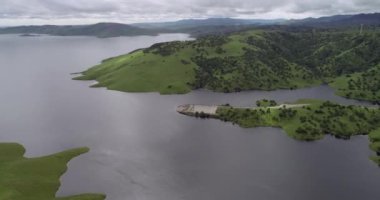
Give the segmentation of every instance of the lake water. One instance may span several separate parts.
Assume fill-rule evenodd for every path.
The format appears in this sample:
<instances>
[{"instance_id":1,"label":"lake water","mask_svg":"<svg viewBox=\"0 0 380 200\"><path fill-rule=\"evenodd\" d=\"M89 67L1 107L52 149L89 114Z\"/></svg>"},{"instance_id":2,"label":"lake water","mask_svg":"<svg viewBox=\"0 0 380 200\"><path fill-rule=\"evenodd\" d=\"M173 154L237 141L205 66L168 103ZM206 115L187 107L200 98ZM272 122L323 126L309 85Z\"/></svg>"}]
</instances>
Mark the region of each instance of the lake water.
<instances>
[{"instance_id":1,"label":"lake water","mask_svg":"<svg viewBox=\"0 0 380 200\"><path fill-rule=\"evenodd\" d=\"M300 98L311 98L326 99L348 104L361 104L358 102L337 97L329 87L325 86L290 91L284 90L268 92L253 91L234 94L227 94L198 91L185 95L162 96L154 93L136 94L88 88L92 82L73 81L70 73L82 71L108 57L128 52L137 48L146 47L156 42L188 39L188 35L178 34L169 34L155 37L147 36L101 39L90 37L20 37L13 35L0 35L0 142L19 142L27 148L27 156L36 156L48 154L74 147L87 146L91 148L91 152L74 159L69 165L69 171L61 178L62 186L58 193L59 196L88 192L105 192L110 200L254 200L288 200L303 199L308 200L335 199L355 200L359 199L372 200L380 200L380 168L367 158L372 154L368 147L368 140L366 136L359 136L347 141L335 139L329 136L317 142L302 142L291 139L281 129L269 128L246 129L216 120L201 120L180 115L175 112L176 106L187 103L204 104L217 104L228 103L239 106L253 105L256 100L261 98L274 99L280 102L293 101Z\"/></svg>"}]
</instances>

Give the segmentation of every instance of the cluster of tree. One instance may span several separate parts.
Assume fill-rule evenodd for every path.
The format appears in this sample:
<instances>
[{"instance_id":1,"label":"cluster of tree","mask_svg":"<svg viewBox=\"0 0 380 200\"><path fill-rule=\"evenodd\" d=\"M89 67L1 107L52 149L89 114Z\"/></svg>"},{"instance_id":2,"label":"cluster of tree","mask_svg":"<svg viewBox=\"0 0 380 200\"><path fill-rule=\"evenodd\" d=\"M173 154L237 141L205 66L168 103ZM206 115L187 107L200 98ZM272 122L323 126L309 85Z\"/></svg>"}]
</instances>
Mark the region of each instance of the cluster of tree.
<instances>
[{"instance_id":1,"label":"cluster of tree","mask_svg":"<svg viewBox=\"0 0 380 200\"><path fill-rule=\"evenodd\" d=\"M331 134L337 137L347 139L354 135L365 135L378 128L380 128L380 109L376 108L371 108L356 106L344 106L327 101L325 102L300 108L282 108L273 110L269 109L235 109L230 107L225 109L221 109L219 116L221 120L234 122L248 127L263 126L285 126L292 124L291 126L295 127L295 132L290 134L295 134L297 138L301 138L307 140L312 140L319 138L325 134ZM269 118L273 121L268 121Z\"/></svg>"},{"instance_id":2,"label":"cluster of tree","mask_svg":"<svg viewBox=\"0 0 380 200\"><path fill-rule=\"evenodd\" d=\"M305 68L316 76L328 77L335 77L344 74L348 74L368 69L376 65L380 62L380 33L376 32L371 32L364 34L360 34L356 32L349 32L329 31L317 32L313 31L307 32L288 32L275 31L271 32L266 32L260 37L254 37L252 36L247 39L247 43L251 45L259 48L263 55L267 55L268 61L278 58L282 58L289 62ZM269 61L267 64L271 64Z\"/></svg>"},{"instance_id":3,"label":"cluster of tree","mask_svg":"<svg viewBox=\"0 0 380 200\"><path fill-rule=\"evenodd\" d=\"M295 82L292 83L291 79L297 78L297 76L292 74L293 71L291 66L286 66L272 69L258 59L252 59L252 62L244 59L248 57L231 56L209 57L200 55L202 56L194 56L192 60L199 67L195 69L195 75L194 88L208 88L216 91L229 92L238 92L243 90L258 89L263 89L270 90L280 88L296 88L297 86ZM300 72L297 74L304 74L305 78L307 76L305 72Z\"/></svg>"},{"instance_id":4,"label":"cluster of tree","mask_svg":"<svg viewBox=\"0 0 380 200\"><path fill-rule=\"evenodd\" d=\"M345 78L347 86L346 88L338 88L341 90L345 91L345 96L351 98L355 97L355 98L372 100L373 101L380 100L380 65L377 66L366 71L367 72L360 73L354 76L348 75Z\"/></svg>"},{"instance_id":5,"label":"cluster of tree","mask_svg":"<svg viewBox=\"0 0 380 200\"><path fill-rule=\"evenodd\" d=\"M241 33L239 41L241 44L242 55L227 55L228 49L225 44L237 39L220 35L205 37L188 43L196 53L192 55L191 60L199 66L195 69L195 74L194 88L206 88L218 91L229 92L234 92L243 90L258 89L270 90L281 88L295 88L315 82L337 77L346 74L350 74L356 72L362 72L380 63L380 33L375 31L362 34L350 31L298 31L268 30L268 31L249 33ZM374 80L369 87L373 90L377 90L379 81ZM170 50L162 51L164 52L176 49L171 47ZM211 54L215 52L218 54Z\"/></svg>"},{"instance_id":6,"label":"cluster of tree","mask_svg":"<svg viewBox=\"0 0 380 200\"><path fill-rule=\"evenodd\" d=\"M278 105L276 104L278 103L274 100L271 100L264 99L256 101L256 106L259 107L270 107Z\"/></svg>"},{"instance_id":7,"label":"cluster of tree","mask_svg":"<svg viewBox=\"0 0 380 200\"><path fill-rule=\"evenodd\" d=\"M280 110L278 117L279 115L280 119L290 119L296 116L297 114L297 110L289 108L286 108L284 105L284 107L279 109L279 112Z\"/></svg>"},{"instance_id":8,"label":"cluster of tree","mask_svg":"<svg viewBox=\"0 0 380 200\"><path fill-rule=\"evenodd\" d=\"M323 133L328 134L332 134L340 138L348 138L353 135L362 134L367 134L374 130L380 121L380 110L376 109L370 109L365 107L349 106L344 106L336 104L329 102L325 102L318 107L308 110L307 115L299 117L301 123L300 130L306 127L311 127L314 129L319 129ZM307 129L304 130L307 132Z\"/></svg>"},{"instance_id":9,"label":"cluster of tree","mask_svg":"<svg viewBox=\"0 0 380 200\"><path fill-rule=\"evenodd\" d=\"M157 43L153 45L149 48L144 49L143 52L146 53L150 53L157 54L163 56L169 56L179 51L187 46L189 42L183 41L177 41L173 42L169 42Z\"/></svg>"},{"instance_id":10,"label":"cluster of tree","mask_svg":"<svg viewBox=\"0 0 380 200\"><path fill-rule=\"evenodd\" d=\"M241 120L249 119L250 122L256 124L254 125L259 125L263 123L264 121L260 118L265 114L270 113L270 109L265 110L263 109L235 109L231 107L224 109L224 111L219 114L218 118L221 120L226 121L230 121L234 123L240 124Z\"/></svg>"},{"instance_id":11,"label":"cluster of tree","mask_svg":"<svg viewBox=\"0 0 380 200\"><path fill-rule=\"evenodd\" d=\"M308 138L314 138L319 136L323 134L322 133L320 129L310 124L303 124L296 129L296 133L304 136L307 135L310 137L305 137L307 141L308 140L312 140Z\"/></svg>"}]
</instances>

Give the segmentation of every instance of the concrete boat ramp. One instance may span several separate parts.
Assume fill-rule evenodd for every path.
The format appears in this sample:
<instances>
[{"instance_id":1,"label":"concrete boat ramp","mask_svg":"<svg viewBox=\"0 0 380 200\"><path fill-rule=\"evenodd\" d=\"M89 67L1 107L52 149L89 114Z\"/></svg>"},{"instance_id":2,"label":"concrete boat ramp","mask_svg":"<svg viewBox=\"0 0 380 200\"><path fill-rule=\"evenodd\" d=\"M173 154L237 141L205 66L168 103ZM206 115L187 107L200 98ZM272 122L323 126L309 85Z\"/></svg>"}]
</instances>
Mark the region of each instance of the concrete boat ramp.
<instances>
[{"instance_id":1,"label":"concrete boat ramp","mask_svg":"<svg viewBox=\"0 0 380 200\"><path fill-rule=\"evenodd\" d=\"M203 105L185 104L186 105L181 105L177 107L176 111L179 113L187 115L194 115L197 113L203 113L211 116L216 115L216 112L218 108L218 106L212 105L211 106Z\"/></svg>"}]
</instances>

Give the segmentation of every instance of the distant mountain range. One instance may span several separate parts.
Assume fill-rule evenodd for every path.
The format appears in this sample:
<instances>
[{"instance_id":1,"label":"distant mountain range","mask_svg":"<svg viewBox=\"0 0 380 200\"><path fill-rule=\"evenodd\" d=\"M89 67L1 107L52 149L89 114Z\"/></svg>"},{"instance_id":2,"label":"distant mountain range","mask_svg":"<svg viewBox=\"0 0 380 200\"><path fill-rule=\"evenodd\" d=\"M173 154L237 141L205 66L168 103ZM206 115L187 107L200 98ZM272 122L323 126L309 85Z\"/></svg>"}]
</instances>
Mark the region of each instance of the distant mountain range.
<instances>
[{"instance_id":1,"label":"distant mountain range","mask_svg":"<svg viewBox=\"0 0 380 200\"><path fill-rule=\"evenodd\" d=\"M139 23L133 24L131 25L136 26L142 28L153 29L158 28L174 30L183 29L188 29L207 26L233 26L256 25L267 25L278 24L282 23L286 21L285 19L276 19L272 20L262 19L243 19L223 18L210 18L206 19L191 19L181 20L173 22L151 23Z\"/></svg>"},{"instance_id":2,"label":"distant mountain range","mask_svg":"<svg viewBox=\"0 0 380 200\"><path fill-rule=\"evenodd\" d=\"M291 20L287 21L287 24L298 25L310 26L315 27L338 27L357 26L362 24L365 25L374 25L379 26L380 24L380 13L370 13L372 14L368 14L346 15L338 15L326 17L314 18L309 18L298 20Z\"/></svg>"},{"instance_id":3,"label":"distant mountain range","mask_svg":"<svg viewBox=\"0 0 380 200\"><path fill-rule=\"evenodd\" d=\"M58 26L54 25L32 26L28 26L6 27L0 28L0 34L45 34L61 36L85 36L110 37L144 35L156 35L160 33L188 33L195 36L213 33L222 33L241 30L254 27L271 26L281 25L284 26L294 26L326 28L356 27L361 25L372 26L380 26L380 13L371 13L369 14L345 15L338 15L326 17L314 18L308 18L297 20L273 19L275 20L257 19L244 19L222 18L196 19L190 19L171 22L149 23L122 24L118 23L101 23L90 25L74 25Z\"/></svg>"},{"instance_id":4,"label":"distant mountain range","mask_svg":"<svg viewBox=\"0 0 380 200\"><path fill-rule=\"evenodd\" d=\"M62 36L94 36L102 38L105 37L131 36L140 35L156 35L162 31L158 30L145 29L134 26L124 24L116 23L97 23L99 24L87 25L72 25L58 26L54 25L32 26L20 26L14 27L0 28L0 34L44 34Z\"/></svg>"}]
</instances>

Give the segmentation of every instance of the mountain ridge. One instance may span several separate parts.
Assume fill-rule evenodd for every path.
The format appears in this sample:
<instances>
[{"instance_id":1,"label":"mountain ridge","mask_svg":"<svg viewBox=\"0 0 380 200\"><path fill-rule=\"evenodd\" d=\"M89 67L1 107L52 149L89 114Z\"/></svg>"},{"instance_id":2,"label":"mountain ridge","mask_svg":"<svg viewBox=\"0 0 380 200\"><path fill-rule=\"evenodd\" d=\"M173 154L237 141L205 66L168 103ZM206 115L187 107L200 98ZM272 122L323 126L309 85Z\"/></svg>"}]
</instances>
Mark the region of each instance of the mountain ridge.
<instances>
[{"instance_id":1,"label":"mountain ridge","mask_svg":"<svg viewBox=\"0 0 380 200\"><path fill-rule=\"evenodd\" d=\"M87 25L43 25L39 26L35 25L28 26L0 27L0 34L44 34L62 36L94 36L102 38L124 36L149 35L156 35L162 33L188 33L195 37L213 34L221 34L245 30L246 28L280 26L299 27L332 28L358 27L361 25L368 27L376 27L380 26L380 13L364 13L353 15L340 15L326 16L317 18L293 19L289 20L281 19L248 19L226 18L189 19L186 19L170 22L140 23L129 24L104 22Z\"/></svg>"}]
</instances>

